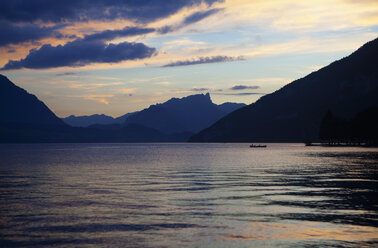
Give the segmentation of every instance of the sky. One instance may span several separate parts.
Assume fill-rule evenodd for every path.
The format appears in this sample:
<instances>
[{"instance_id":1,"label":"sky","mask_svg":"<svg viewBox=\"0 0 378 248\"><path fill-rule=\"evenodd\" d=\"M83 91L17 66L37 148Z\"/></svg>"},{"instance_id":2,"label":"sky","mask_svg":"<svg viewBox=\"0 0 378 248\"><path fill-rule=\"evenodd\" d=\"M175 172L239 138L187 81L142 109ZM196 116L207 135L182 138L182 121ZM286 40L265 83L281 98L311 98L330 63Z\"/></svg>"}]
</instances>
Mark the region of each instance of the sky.
<instances>
[{"instance_id":1,"label":"sky","mask_svg":"<svg viewBox=\"0 0 378 248\"><path fill-rule=\"evenodd\" d=\"M152 104L165 102L173 97L179 98L190 95L209 92L214 103L233 102L253 103L263 95L271 93L294 80L302 77L348 55L365 43L376 38L378 33L378 0L372 0L151 0L63 0L1 0L0 6L0 72L13 82L39 98L58 116L104 114L115 117L143 109Z\"/></svg>"}]
</instances>

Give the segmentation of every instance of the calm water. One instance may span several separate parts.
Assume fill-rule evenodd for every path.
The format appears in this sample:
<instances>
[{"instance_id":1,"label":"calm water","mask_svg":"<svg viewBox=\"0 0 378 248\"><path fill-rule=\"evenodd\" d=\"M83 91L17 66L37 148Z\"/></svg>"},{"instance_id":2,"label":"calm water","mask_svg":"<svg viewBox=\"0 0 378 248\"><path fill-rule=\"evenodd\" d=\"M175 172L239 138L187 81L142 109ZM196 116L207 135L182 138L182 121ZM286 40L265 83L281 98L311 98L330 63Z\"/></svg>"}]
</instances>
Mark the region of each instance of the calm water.
<instances>
[{"instance_id":1,"label":"calm water","mask_svg":"<svg viewBox=\"0 0 378 248\"><path fill-rule=\"evenodd\" d=\"M308 247L378 247L378 149L305 147L301 144L269 144L268 148L252 149L246 144L33 144L19 145L0 145L0 247L223 247L291 247L295 246Z\"/></svg>"}]
</instances>

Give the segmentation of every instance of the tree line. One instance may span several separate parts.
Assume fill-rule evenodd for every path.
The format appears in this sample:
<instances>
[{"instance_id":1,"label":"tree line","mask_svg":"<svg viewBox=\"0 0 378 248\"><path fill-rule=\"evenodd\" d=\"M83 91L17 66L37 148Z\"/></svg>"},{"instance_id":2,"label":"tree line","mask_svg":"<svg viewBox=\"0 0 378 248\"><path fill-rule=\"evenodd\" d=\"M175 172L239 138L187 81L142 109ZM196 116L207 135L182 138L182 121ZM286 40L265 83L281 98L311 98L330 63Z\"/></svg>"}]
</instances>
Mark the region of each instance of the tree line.
<instances>
[{"instance_id":1,"label":"tree line","mask_svg":"<svg viewBox=\"0 0 378 248\"><path fill-rule=\"evenodd\" d=\"M370 107L361 112L357 113L354 117L349 120L335 115L329 109L323 118L321 124L320 128L319 135L322 140L326 142L330 145L355 145L378 146L378 107Z\"/></svg>"}]
</instances>

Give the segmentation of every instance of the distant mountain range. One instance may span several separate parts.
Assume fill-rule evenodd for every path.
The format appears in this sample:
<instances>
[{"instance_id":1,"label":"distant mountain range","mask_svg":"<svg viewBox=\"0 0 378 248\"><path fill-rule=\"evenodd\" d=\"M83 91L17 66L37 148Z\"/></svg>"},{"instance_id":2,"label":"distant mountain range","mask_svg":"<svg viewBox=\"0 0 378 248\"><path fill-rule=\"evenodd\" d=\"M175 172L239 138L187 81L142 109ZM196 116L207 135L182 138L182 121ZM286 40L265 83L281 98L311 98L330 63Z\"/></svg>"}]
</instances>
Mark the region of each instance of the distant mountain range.
<instances>
[{"instance_id":1,"label":"distant mountain range","mask_svg":"<svg viewBox=\"0 0 378 248\"><path fill-rule=\"evenodd\" d=\"M102 114L96 114L88 116L78 116L72 115L62 119L65 123L73 127L88 127L88 126L100 124L100 125L119 124L123 124L128 117L134 113L128 113L126 114L116 118Z\"/></svg>"},{"instance_id":2,"label":"distant mountain range","mask_svg":"<svg viewBox=\"0 0 378 248\"><path fill-rule=\"evenodd\" d=\"M0 142L184 142L196 132L202 130L232 111L246 104L228 103L217 105L212 102L209 94L202 94L185 97L180 99L174 98L162 104L152 105L148 108L138 112L126 114L117 118L104 115L81 116L79 117L71 116L61 120L42 102L38 98L15 85L4 76L0 75Z\"/></svg>"},{"instance_id":3,"label":"distant mountain range","mask_svg":"<svg viewBox=\"0 0 378 248\"><path fill-rule=\"evenodd\" d=\"M218 106L211 101L210 94L198 94L180 98L173 98L164 103L153 105L141 111L127 114L117 118L113 118L105 115L99 115L75 117L70 117L63 119L68 123L76 122L76 124L85 124L96 123L88 126L89 128L93 128L108 132L118 133L120 137L127 135L127 139L149 142L162 142L171 141L184 142L195 133L209 126L232 111L245 106L245 104L239 103L225 103Z\"/></svg>"},{"instance_id":4,"label":"distant mountain range","mask_svg":"<svg viewBox=\"0 0 378 248\"><path fill-rule=\"evenodd\" d=\"M119 124L124 126L130 124L136 124L157 130L162 133L169 134L184 132L192 133L196 133L209 126L219 119L237 109L246 106L242 103L224 103L218 106L212 102L209 94L198 94L180 98L173 98L164 103L153 105L141 111L126 114L116 118L102 114L98 114L87 116L76 116L72 115L61 119L67 124L74 127L93 127L105 129L114 128ZM101 126L103 125L112 125L110 126Z\"/></svg>"},{"instance_id":5,"label":"distant mountain range","mask_svg":"<svg viewBox=\"0 0 378 248\"><path fill-rule=\"evenodd\" d=\"M378 106L378 38L367 43L349 56L333 63L301 79L296 80L273 93L264 96L254 103L243 108L237 110L226 116L208 128L191 137L190 142L257 142L261 141L280 142L301 142L306 139L318 140L320 123L326 112L330 110L337 115L346 118L350 118L369 107Z\"/></svg>"}]
</instances>

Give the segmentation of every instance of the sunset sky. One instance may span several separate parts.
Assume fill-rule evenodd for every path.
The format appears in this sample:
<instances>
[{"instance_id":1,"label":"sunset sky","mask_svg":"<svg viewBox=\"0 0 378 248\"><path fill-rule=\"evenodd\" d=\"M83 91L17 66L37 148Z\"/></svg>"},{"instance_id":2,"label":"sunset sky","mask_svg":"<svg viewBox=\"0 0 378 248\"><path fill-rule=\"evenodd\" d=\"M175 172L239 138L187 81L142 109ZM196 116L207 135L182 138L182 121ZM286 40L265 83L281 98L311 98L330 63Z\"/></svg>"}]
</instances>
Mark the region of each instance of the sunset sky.
<instances>
[{"instance_id":1,"label":"sunset sky","mask_svg":"<svg viewBox=\"0 0 378 248\"><path fill-rule=\"evenodd\" d=\"M1 72L16 84L34 94L43 101L60 117L71 115L107 114L115 117L130 112L136 111L171 98L209 92L214 103L233 102L252 103L265 94L273 92L288 83L349 54L365 43L377 37L378 31L378 0L224 0L117 0L111 1L61 0L1 0L0 5L0 62Z\"/></svg>"}]
</instances>

